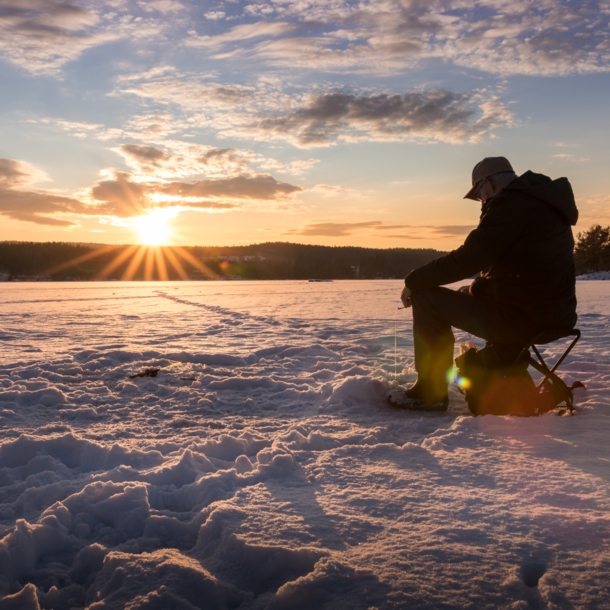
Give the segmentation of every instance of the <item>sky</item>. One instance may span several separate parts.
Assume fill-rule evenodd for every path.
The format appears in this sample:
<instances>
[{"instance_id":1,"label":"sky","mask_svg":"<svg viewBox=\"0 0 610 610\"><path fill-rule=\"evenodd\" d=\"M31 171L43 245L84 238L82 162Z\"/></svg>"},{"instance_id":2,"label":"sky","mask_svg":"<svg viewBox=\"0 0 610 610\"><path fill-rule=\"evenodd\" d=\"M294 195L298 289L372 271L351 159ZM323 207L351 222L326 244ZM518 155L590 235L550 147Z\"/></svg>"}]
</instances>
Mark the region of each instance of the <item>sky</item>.
<instances>
[{"instance_id":1,"label":"sky","mask_svg":"<svg viewBox=\"0 0 610 610\"><path fill-rule=\"evenodd\" d=\"M575 234L595 224L610 225L610 111L610 1L534 0L271 0L267 1L109 0L0 0L0 240L197 245L240 245L272 241L375 247L456 248L478 222L480 204L462 198L470 187L472 167L485 156L506 155L519 175L528 170L570 179L581 214Z\"/></svg>"}]
</instances>

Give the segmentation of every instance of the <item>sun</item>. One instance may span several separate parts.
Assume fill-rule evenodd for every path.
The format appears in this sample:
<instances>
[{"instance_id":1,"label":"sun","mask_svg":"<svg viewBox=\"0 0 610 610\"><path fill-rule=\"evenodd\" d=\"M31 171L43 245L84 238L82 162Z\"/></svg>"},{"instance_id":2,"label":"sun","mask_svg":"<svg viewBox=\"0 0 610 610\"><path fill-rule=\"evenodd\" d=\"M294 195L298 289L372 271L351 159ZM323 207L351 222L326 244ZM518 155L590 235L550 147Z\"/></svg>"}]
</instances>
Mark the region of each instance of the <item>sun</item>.
<instances>
[{"instance_id":1,"label":"sun","mask_svg":"<svg viewBox=\"0 0 610 610\"><path fill-rule=\"evenodd\" d=\"M139 243L145 245L167 245L170 241L172 230L168 222L177 214L171 210L160 210L135 219L135 228L139 236Z\"/></svg>"}]
</instances>

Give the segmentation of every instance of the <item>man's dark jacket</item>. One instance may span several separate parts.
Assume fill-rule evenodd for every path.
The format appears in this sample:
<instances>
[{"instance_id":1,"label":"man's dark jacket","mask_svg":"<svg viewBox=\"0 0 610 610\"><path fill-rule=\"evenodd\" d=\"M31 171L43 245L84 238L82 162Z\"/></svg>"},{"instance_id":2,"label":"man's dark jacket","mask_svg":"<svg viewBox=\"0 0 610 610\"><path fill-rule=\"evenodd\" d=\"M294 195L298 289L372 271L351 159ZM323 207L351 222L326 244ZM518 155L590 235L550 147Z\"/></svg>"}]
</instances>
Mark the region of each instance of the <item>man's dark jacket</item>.
<instances>
[{"instance_id":1,"label":"man's dark jacket","mask_svg":"<svg viewBox=\"0 0 610 610\"><path fill-rule=\"evenodd\" d=\"M484 302L487 319L491 327L505 329L517 334L522 339L526 339L543 330L573 328L576 322L574 243L571 226L577 224L578 214L571 185L566 178L552 179L529 171L512 182L484 205L478 227L469 234L463 245L449 254L411 272L405 280L406 286L414 292L463 280L481 272L470 288L472 296Z\"/></svg>"}]
</instances>

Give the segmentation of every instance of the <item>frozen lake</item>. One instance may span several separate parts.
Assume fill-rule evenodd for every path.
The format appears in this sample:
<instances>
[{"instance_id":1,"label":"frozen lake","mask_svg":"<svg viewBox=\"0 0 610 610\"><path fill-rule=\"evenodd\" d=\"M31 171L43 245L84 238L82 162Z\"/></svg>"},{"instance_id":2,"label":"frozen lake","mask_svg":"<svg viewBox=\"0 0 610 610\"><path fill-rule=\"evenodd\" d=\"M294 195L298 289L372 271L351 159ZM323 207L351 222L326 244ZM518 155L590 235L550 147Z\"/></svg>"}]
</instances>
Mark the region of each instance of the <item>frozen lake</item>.
<instances>
[{"instance_id":1,"label":"frozen lake","mask_svg":"<svg viewBox=\"0 0 610 610\"><path fill-rule=\"evenodd\" d=\"M454 387L448 414L395 412L384 404L388 388L414 381L410 311L398 310L402 281L283 282L2 283L0 306L0 608L182 609L445 608L610 608L610 357L610 282L578 282L579 323L584 338L561 369L567 381L582 380L587 388L574 417L472 418ZM156 377L129 377L150 368L161 368Z\"/></svg>"}]
</instances>

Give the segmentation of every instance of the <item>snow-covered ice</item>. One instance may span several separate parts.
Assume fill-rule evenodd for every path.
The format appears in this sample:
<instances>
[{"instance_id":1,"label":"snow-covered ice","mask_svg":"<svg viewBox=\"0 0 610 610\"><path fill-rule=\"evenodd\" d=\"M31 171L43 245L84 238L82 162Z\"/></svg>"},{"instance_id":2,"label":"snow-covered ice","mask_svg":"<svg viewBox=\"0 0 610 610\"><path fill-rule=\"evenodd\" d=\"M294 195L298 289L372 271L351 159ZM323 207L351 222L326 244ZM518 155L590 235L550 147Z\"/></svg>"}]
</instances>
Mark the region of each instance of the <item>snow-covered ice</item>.
<instances>
[{"instance_id":1,"label":"snow-covered ice","mask_svg":"<svg viewBox=\"0 0 610 610\"><path fill-rule=\"evenodd\" d=\"M566 378L587 384L574 417L471 417L459 393L452 389L449 413L433 414L394 411L384 403L387 389L414 380L409 311L398 311L400 281L329 282L267 282L3 284L0 314L0 609L302 609L503 608L610 609L610 286L596 281L578 283L581 342L561 369ZM129 377L151 368L161 368L156 377ZM562 345L552 344L545 351L556 355Z\"/></svg>"},{"instance_id":2,"label":"snow-covered ice","mask_svg":"<svg viewBox=\"0 0 610 610\"><path fill-rule=\"evenodd\" d=\"M597 272L593 272L585 274L578 276L577 280L610 280L610 272L606 271L601 271Z\"/></svg>"}]
</instances>

